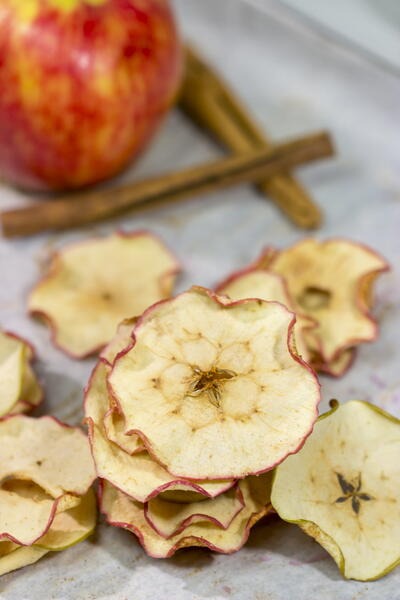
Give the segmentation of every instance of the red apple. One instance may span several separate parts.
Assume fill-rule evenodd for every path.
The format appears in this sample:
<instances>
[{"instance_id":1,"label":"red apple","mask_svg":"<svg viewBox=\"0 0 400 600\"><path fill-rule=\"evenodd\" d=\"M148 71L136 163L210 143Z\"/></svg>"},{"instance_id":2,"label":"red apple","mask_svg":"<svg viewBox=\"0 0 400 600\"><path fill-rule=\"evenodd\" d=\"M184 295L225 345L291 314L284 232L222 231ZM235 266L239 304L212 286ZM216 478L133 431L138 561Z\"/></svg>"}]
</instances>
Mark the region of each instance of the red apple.
<instances>
[{"instance_id":1,"label":"red apple","mask_svg":"<svg viewBox=\"0 0 400 600\"><path fill-rule=\"evenodd\" d=\"M21 187L38 190L72 189L97 182L113 175L126 165L148 142L175 97L181 74L182 56L178 35L168 0L0 0L0 176Z\"/></svg>"}]
</instances>

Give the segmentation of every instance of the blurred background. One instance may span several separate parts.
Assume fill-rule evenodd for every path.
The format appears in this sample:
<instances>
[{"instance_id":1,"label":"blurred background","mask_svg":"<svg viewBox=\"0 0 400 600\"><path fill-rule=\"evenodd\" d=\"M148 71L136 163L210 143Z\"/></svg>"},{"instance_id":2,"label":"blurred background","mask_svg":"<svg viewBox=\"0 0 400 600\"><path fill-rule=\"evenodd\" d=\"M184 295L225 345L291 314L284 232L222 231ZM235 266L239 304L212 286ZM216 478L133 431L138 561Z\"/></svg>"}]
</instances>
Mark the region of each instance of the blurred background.
<instances>
[{"instance_id":1,"label":"blurred background","mask_svg":"<svg viewBox=\"0 0 400 600\"><path fill-rule=\"evenodd\" d=\"M285 5L295 18L302 19L311 26L330 36L338 42L351 47L384 68L400 75L400 6L398 0L382 0L378 3L374 0L337 0L333 2L321 2L317 0L277 0L276 4ZM270 0L247 0L247 2L263 10L267 10L271 5Z\"/></svg>"}]
</instances>

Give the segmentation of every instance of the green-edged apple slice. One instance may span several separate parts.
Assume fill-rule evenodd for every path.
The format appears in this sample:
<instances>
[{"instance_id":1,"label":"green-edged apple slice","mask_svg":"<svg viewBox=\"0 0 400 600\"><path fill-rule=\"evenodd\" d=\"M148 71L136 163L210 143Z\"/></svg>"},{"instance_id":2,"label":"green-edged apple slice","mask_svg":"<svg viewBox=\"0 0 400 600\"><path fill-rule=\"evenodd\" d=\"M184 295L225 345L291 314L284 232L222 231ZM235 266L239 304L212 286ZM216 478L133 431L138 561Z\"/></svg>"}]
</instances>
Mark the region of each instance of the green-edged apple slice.
<instances>
[{"instance_id":1,"label":"green-edged apple slice","mask_svg":"<svg viewBox=\"0 0 400 600\"><path fill-rule=\"evenodd\" d=\"M12 412L14 408L17 404L20 397L23 385L24 363L25 354L23 345L21 343L0 365L0 416L6 415Z\"/></svg>"},{"instance_id":2,"label":"green-edged apple slice","mask_svg":"<svg viewBox=\"0 0 400 600\"><path fill-rule=\"evenodd\" d=\"M41 404L44 394L43 390L37 379L32 367L28 362L25 365L22 386L20 397L18 401L14 406L10 414L18 414L32 411Z\"/></svg>"},{"instance_id":3,"label":"green-edged apple slice","mask_svg":"<svg viewBox=\"0 0 400 600\"><path fill-rule=\"evenodd\" d=\"M35 563L48 553L50 551L34 546L20 546L11 542L0 542L0 576Z\"/></svg>"},{"instance_id":4,"label":"green-edged apple slice","mask_svg":"<svg viewBox=\"0 0 400 600\"><path fill-rule=\"evenodd\" d=\"M31 313L43 318L52 329L54 343L72 357L81 358L99 352L112 338L119 322L130 315L139 315L150 305L170 296L179 265L170 252L159 239L149 233L141 232L129 234L118 232L110 236L72 245L54 255L47 274L36 286L30 296L29 309Z\"/></svg>"},{"instance_id":5,"label":"green-edged apple slice","mask_svg":"<svg viewBox=\"0 0 400 600\"><path fill-rule=\"evenodd\" d=\"M77 498L77 505L56 515L49 530L32 546L21 546L12 542L0 542L0 575L2 575L36 562L50 551L60 551L68 548L86 539L94 530L96 523L96 502L93 490L91 488L82 499ZM25 495L38 502L43 493L35 486L23 481Z\"/></svg>"},{"instance_id":6,"label":"green-edged apple slice","mask_svg":"<svg viewBox=\"0 0 400 600\"><path fill-rule=\"evenodd\" d=\"M77 506L56 515L48 532L34 544L36 546L47 550L56 551L64 550L83 541L92 534L95 528L97 519L96 500L93 490L89 489Z\"/></svg>"},{"instance_id":7,"label":"green-edged apple slice","mask_svg":"<svg viewBox=\"0 0 400 600\"><path fill-rule=\"evenodd\" d=\"M319 418L313 433L299 453L290 457L276 469L273 483L271 501L279 516L286 521L298 524L305 532L314 538L331 554L343 575L348 578L364 581L376 579L386 574L400 562L400 421L371 404L351 400Z\"/></svg>"},{"instance_id":8,"label":"green-edged apple slice","mask_svg":"<svg viewBox=\"0 0 400 600\"><path fill-rule=\"evenodd\" d=\"M109 440L105 434L103 421L105 412L109 409L109 393L107 385L107 374L110 370L110 366L100 360L93 372L86 392L85 403L86 422L89 428L89 437L98 476L109 481L115 486L139 502L145 502L161 493L178 494L168 498L184 502L193 501L193 492L198 500L198 495L210 498L217 496L234 485L235 480L199 481L190 481L183 478L176 478L169 473L151 457L147 451L136 452L131 455L125 451L117 444Z\"/></svg>"},{"instance_id":9,"label":"green-edged apple slice","mask_svg":"<svg viewBox=\"0 0 400 600\"><path fill-rule=\"evenodd\" d=\"M40 404L43 398L43 391L38 381L31 365L35 357L35 353L33 347L24 339L13 333L7 332L0 330L0 418L10 414L15 414L28 412Z\"/></svg>"},{"instance_id":10,"label":"green-edged apple slice","mask_svg":"<svg viewBox=\"0 0 400 600\"><path fill-rule=\"evenodd\" d=\"M100 487L100 506L109 524L126 529L136 535L147 554L155 558L167 558L173 555L178 549L194 546L202 546L221 553L232 553L240 549L247 540L252 526L262 517L270 512L270 473L256 477L250 477L238 483L243 496L244 506L233 519L225 530L214 522L207 521L191 524L181 532L167 539L158 534L149 524L144 513L144 505L133 500L107 482L102 481Z\"/></svg>"},{"instance_id":11,"label":"green-edged apple slice","mask_svg":"<svg viewBox=\"0 0 400 600\"><path fill-rule=\"evenodd\" d=\"M149 308L139 320L134 331L134 344L116 358L108 382L126 420L127 433L135 433L140 436L154 458L175 476L198 480L236 479L268 471L300 448L311 431L317 416L317 407L320 397L319 383L313 371L300 359L294 348L292 332L296 317L281 304L257 299L232 302L203 288L193 288L187 292Z\"/></svg>"}]
</instances>

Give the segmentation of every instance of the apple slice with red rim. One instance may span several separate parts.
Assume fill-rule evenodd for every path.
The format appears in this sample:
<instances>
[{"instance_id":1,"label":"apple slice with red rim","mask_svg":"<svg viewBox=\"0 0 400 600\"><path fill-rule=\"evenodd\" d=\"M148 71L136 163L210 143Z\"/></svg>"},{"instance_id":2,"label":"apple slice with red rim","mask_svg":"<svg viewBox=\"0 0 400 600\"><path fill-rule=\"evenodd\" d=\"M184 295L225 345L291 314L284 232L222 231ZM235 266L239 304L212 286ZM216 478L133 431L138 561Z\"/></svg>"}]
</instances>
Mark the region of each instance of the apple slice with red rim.
<instances>
[{"instance_id":1,"label":"apple slice with red rim","mask_svg":"<svg viewBox=\"0 0 400 600\"><path fill-rule=\"evenodd\" d=\"M118 232L107 237L87 240L67 247L54 255L47 272L29 295L29 312L43 319L51 326L54 343L72 357L81 358L99 352L113 338L117 325L130 314L139 315L150 305L171 295L175 278L180 269L176 259L158 238L147 232L124 233Z\"/></svg>"},{"instance_id":2,"label":"apple slice with red rim","mask_svg":"<svg viewBox=\"0 0 400 600\"><path fill-rule=\"evenodd\" d=\"M169 558L179 549L195 546L206 547L216 552L229 554L237 551L246 543L251 529L256 522L270 512L270 486L271 474L267 473L257 477L249 477L238 484L243 497L244 506L234 517L225 529L211 520L207 520L190 524L182 531L167 539L156 532L145 517L144 505L133 500L107 482L101 480L99 493L100 509L105 515L107 522L114 526L123 528L135 534L146 553L155 558Z\"/></svg>"},{"instance_id":3,"label":"apple slice with red rim","mask_svg":"<svg viewBox=\"0 0 400 600\"><path fill-rule=\"evenodd\" d=\"M295 316L280 303L258 300L231 301L203 288L193 288L187 292L149 308L135 326L133 344L117 357L108 379L110 388L125 418L126 432L138 434L156 461L175 476L195 480L237 479L269 470L300 448L311 431L317 416L320 388L315 374L297 355L292 338Z\"/></svg>"}]
</instances>

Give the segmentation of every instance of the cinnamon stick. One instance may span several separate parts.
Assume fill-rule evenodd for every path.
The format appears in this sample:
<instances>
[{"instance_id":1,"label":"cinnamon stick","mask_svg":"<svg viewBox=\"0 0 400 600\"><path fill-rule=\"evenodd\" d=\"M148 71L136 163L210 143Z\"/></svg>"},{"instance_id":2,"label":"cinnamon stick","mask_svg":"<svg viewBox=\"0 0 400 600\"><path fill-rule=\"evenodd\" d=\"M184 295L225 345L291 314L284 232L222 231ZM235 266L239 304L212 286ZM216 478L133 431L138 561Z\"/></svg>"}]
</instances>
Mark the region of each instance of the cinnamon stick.
<instances>
[{"instance_id":1,"label":"cinnamon stick","mask_svg":"<svg viewBox=\"0 0 400 600\"><path fill-rule=\"evenodd\" d=\"M180 97L180 106L185 113L200 126L214 135L218 141L234 152L244 152L263 147L272 148L273 146L260 128L254 121L240 101L228 86L219 76L192 48L187 47L186 73ZM289 172L278 174L270 179L258 182L258 187L263 194L268 196L295 224L303 228L310 229L318 227L321 223L322 216L320 210L303 187Z\"/></svg>"},{"instance_id":2,"label":"cinnamon stick","mask_svg":"<svg viewBox=\"0 0 400 600\"><path fill-rule=\"evenodd\" d=\"M174 201L223 188L243 182L258 181L272 176L298 165L333 155L333 147L328 133L321 132L276 145L274 150L262 149L194 167L110 190L98 190L67 196L56 201L48 201L34 204L25 208L8 211L0 215L4 237L17 237L54 229L58 230L72 228L112 217L119 213L147 203L163 200Z\"/></svg>"}]
</instances>

